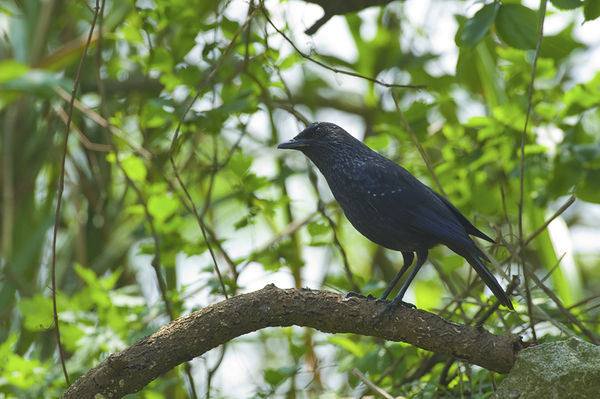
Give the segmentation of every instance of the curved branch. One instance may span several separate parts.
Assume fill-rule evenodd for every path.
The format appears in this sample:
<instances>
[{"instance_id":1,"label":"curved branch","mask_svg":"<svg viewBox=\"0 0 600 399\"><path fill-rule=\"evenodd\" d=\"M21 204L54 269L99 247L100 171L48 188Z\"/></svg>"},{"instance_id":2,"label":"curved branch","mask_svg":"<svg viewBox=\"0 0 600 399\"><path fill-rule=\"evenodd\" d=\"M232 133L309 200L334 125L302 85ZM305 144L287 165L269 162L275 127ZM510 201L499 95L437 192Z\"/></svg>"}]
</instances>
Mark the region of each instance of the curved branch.
<instances>
[{"instance_id":1,"label":"curved branch","mask_svg":"<svg viewBox=\"0 0 600 399\"><path fill-rule=\"evenodd\" d=\"M447 320L426 311L401 307L382 323L376 325L375 320L385 305L372 300L357 298L347 298L335 293L305 289L280 289L271 284L258 291L234 297L172 321L150 336L139 340L126 350L113 354L82 376L63 394L62 398L86 398L101 397L120 398L126 394L139 391L151 381L178 365L201 355L209 350L244 334L268 327L297 325L311 327L327 333L353 333L409 343L424 349L452 356L494 371L505 373L509 371L522 344L520 337L512 334L494 335L481 328L462 325Z\"/></svg>"}]
</instances>

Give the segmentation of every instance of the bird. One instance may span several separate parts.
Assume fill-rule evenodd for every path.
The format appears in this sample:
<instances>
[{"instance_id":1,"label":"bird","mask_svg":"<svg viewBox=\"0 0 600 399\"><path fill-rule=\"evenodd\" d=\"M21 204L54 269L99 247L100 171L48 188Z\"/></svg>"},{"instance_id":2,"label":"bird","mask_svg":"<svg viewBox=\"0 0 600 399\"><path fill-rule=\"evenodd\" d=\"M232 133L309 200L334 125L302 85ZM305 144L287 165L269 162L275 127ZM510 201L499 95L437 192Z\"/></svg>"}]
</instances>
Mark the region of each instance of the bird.
<instances>
[{"instance_id":1,"label":"bird","mask_svg":"<svg viewBox=\"0 0 600 399\"><path fill-rule=\"evenodd\" d=\"M415 307L403 301L403 297L414 278L427 259L429 249L441 243L465 259L495 295L501 304L513 310L512 301L483 262L489 262L488 258L469 236L475 236L494 244L494 240L479 230L448 200L421 182L403 167L373 150L334 123L316 121L290 140L279 144L277 148L298 150L310 159L324 176L333 195L354 228L371 241L383 247L401 252L405 262L379 299L384 301L402 276L412 264L416 255L416 264L396 296L384 309L392 311L401 305Z\"/></svg>"}]
</instances>

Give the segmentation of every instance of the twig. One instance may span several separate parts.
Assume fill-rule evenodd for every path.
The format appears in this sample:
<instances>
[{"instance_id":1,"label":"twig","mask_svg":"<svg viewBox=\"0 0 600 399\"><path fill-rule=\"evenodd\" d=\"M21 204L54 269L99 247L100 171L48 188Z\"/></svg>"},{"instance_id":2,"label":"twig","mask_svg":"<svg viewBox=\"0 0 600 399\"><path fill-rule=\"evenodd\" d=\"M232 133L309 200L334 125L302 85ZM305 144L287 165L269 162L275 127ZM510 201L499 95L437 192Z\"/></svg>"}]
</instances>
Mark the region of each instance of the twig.
<instances>
[{"instance_id":1,"label":"twig","mask_svg":"<svg viewBox=\"0 0 600 399\"><path fill-rule=\"evenodd\" d=\"M154 256L151 262L151 265L155 273L161 298L165 305L165 310L170 320L173 320L175 316L167 292L167 287L161 272L160 257L160 246L158 234L154 225L153 217L150 212L147 203L141 191L127 173L119 158L118 148L113 139L111 132L112 125L109 121L108 117L109 113L106 98L106 93L104 83L100 75L102 60L103 19L103 15L105 6L105 0L102 3L98 29L97 60L97 82L101 103L101 112L104 114L102 118L107 124L105 128L107 132L107 139L115 155L115 163L125 178L128 184L134 191L144 211L145 217L150 229L154 246ZM192 398L197 399L196 395L194 381L189 363L185 363L184 372L191 387Z\"/></svg>"},{"instance_id":2,"label":"twig","mask_svg":"<svg viewBox=\"0 0 600 399\"><path fill-rule=\"evenodd\" d=\"M68 140L75 98L80 79L82 69L92 37L99 10L99 0L96 0L93 17L87 41L77 70L69 102L69 106L67 114L68 116L66 123L61 162L61 167L57 197L57 203L54 223L52 244L51 265L52 294L53 310L54 326L62 369L67 385L70 386L69 376L66 368L64 352L61 342L57 308L56 297L56 246L61 206L64 187L65 167L68 148Z\"/></svg>"},{"instance_id":3,"label":"twig","mask_svg":"<svg viewBox=\"0 0 600 399\"><path fill-rule=\"evenodd\" d=\"M292 40L285 35L272 21L269 17L267 11L261 3L260 9L268 22L293 48L300 56L324 68L333 72L350 76L366 80L385 87L394 87L405 88L422 89L426 87L425 85L407 85L388 83L378 80L378 79L362 75L358 73L351 71L335 68L313 58L299 49Z\"/></svg>"},{"instance_id":4,"label":"twig","mask_svg":"<svg viewBox=\"0 0 600 399\"><path fill-rule=\"evenodd\" d=\"M536 73L537 61L539 57L541 45L543 37L543 28L546 10L547 0L540 0L539 30L534 59L533 58L531 78L528 90L528 100L525 123L523 129L521 140L520 157L519 199L518 207L519 219L519 230L520 258L523 269L528 315L531 321L531 329L534 342L538 341L533 321L531 293L529 289L528 274L526 271L525 250L525 243L523 233L523 206L524 190L525 156L525 144L527 140L527 128L532 106L532 98Z\"/></svg>"},{"instance_id":5,"label":"twig","mask_svg":"<svg viewBox=\"0 0 600 399\"><path fill-rule=\"evenodd\" d=\"M109 121L97 113L86 106L78 100L75 100L74 107L102 127L108 129L113 134L125 141L135 152L147 159L151 159L152 155L148 150L130 141L126 134L122 132L119 128L109 123ZM66 101L69 101L70 96L66 91L59 86L55 86L54 90L58 95Z\"/></svg>"},{"instance_id":6,"label":"twig","mask_svg":"<svg viewBox=\"0 0 600 399\"><path fill-rule=\"evenodd\" d=\"M213 262L225 298L229 298L227 292L222 275L218 266L215 255L207 235L206 228L203 220L200 215L190 194L182 180L175 162L173 154L175 145L184 120L191 108L202 92L202 90L214 77L216 73L220 68L240 33L243 31L257 12L257 8L250 13L248 17L235 33L229 44L224 50L216 64L208 75L201 83L197 89L197 93L191 100L185 109L179 121L172 139L169 151L169 158L176 178L182 189L199 224L203 238L206 244Z\"/></svg>"},{"instance_id":7,"label":"twig","mask_svg":"<svg viewBox=\"0 0 600 399\"><path fill-rule=\"evenodd\" d=\"M113 148L109 145L91 142L79 128L74 123L71 128L76 132L78 137L82 144L85 148L92 151L105 152L110 152ZM65 126L68 119L68 115L61 106L56 106L54 110L65 124Z\"/></svg>"},{"instance_id":8,"label":"twig","mask_svg":"<svg viewBox=\"0 0 600 399\"><path fill-rule=\"evenodd\" d=\"M524 246L526 246L538 235L544 230L545 230L550 223L559 216L563 213L573 204L576 199L576 195L572 194L566 202L542 225L532 234L524 241Z\"/></svg>"},{"instance_id":9,"label":"twig","mask_svg":"<svg viewBox=\"0 0 600 399\"><path fill-rule=\"evenodd\" d=\"M565 251L559 258L556 263L550 270L541 280L543 282L545 282L554 272L560 265L560 264L567 253Z\"/></svg>"},{"instance_id":10,"label":"twig","mask_svg":"<svg viewBox=\"0 0 600 399\"><path fill-rule=\"evenodd\" d=\"M309 179L314 189L317 194L316 197L318 198L317 207L319 213L327 220L330 227L333 233L333 240L334 244L339 250L342 256L345 272L355 292L361 292L359 287L354 280L352 272L347 258L346 253L339 240L337 235L335 223L333 221L325 212L325 206L318 194L317 176L312 169L309 169Z\"/></svg>"},{"instance_id":11,"label":"twig","mask_svg":"<svg viewBox=\"0 0 600 399\"><path fill-rule=\"evenodd\" d=\"M205 394L206 399L210 399L211 383L215 373L219 368L223 361L227 345L225 342L224 344L219 347L220 351L219 356L213 367L209 368L207 367L206 390L206 396Z\"/></svg>"},{"instance_id":12,"label":"twig","mask_svg":"<svg viewBox=\"0 0 600 399\"><path fill-rule=\"evenodd\" d=\"M345 272L355 292L360 292L360 288L356 282L354 281L353 274L350 267L346 253L344 249L339 240L336 229L336 225L332 218L325 212L325 205L321 199L319 198L317 206L320 214L327 220L331 230L333 234L333 240L334 244L338 249L342 257Z\"/></svg>"},{"instance_id":13,"label":"twig","mask_svg":"<svg viewBox=\"0 0 600 399\"><path fill-rule=\"evenodd\" d=\"M394 397L385 391L367 378L361 371L356 368L355 367L352 371L358 378L373 391L379 395L386 399L394 399Z\"/></svg>"},{"instance_id":14,"label":"twig","mask_svg":"<svg viewBox=\"0 0 600 399\"><path fill-rule=\"evenodd\" d=\"M120 160L118 148L114 142L111 135L107 133L107 139L115 155L115 163L125 178L128 184L134 191L144 211L145 218L149 225L154 246L154 256L151 263L155 273L161 297L165 305L165 310L171 321L175 318L172 310L170 301L167 294L167 288L161 272L160 259L160 241L154 225L153 217L149 210L147 203L141 191L127 173ZM101 118L108 124L105 127L110 134L112 125L107 119L108 111L103 83L100 74L100 63L97 70L98 90L100 95L102 111L105 115ZM98 54L101 54L102 26L100 26L99 31L98 50ZM102 62L100 55L97 62ZM104 0L103 1L102 8L104 8ZM100 23L103 19L102 15Z\"/></svg>"},{"instance_id":15,"label":"twig","mask_svg":"<svg viewBox=\"0 0 600 399\"><path fill-rule=\"evenodd\" d=\"M551 290L532 272L527 269L527 272L531 278L544 292L555 304L560 312L566 316L568 320L579 328L583 334L584 334L596 345L600 345L600 340L579 321L568 309L563 306L561 301L552 290Z\"/></svg>"},{"instance_id":16,"label":"twig","mask_svg":"<svg viewBox=\"0 0 600 399\"><path fill-rule=\"evenodd\" d=\"M391 93L395 106L396 110L402 121L405 128L409 134L414 144L417 148L429 171L442 195L447 198L448 197L443 188L438 178L428 157L409 124L399 106L398 102L394 93Z\"/></svg>"},{"instance_id":17,"label":"twig","mask_svg":"<svg viewBox=\"0 0 600 399\"><path fill-rule=\"evenodd\" d=\"M506 204L506 197L503 184L500 184L500 191L503 211L505 220L509 230L509 236L514 238L513 233L513 229L512 224L508 215L508 212Z\"/></svg>"}]
</instances>

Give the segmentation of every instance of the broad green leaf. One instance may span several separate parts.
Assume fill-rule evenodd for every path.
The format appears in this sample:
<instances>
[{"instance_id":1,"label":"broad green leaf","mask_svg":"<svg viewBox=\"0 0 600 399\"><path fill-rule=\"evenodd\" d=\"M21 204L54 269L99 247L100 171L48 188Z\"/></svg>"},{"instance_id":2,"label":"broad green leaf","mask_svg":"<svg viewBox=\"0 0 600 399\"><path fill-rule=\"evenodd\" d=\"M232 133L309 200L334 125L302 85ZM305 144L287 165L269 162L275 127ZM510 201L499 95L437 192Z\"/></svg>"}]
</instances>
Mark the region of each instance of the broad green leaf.
<instances>
[{"instance_id":1,"label":"broad green leaf","mask_svg":"<svg viewBox=\"0 0 600 399\"><path fill-rule=\"evenodd\" d=\"M466 45L467 46L472 46L476 44L487 34L495 20L500 4L499 2L495 2L486 5L480 9L477 13L462 26L457 33L456 38L456 43L460 46Z\"/></svg>"},{"instance_id":2,"label":"broad green leaf","mask_svg":"<svg viewBox=\"0 0 600 399\"><path fill-rule=\"evenodd\" d=\"M564 98L564 103L566 107L565 111L567 115L577 114L600 104L600 93L591 91L582 85L577 85L565 93Z\"/></svg>"},{"instance_id":3,"label":"broad green leaf","mask_svg":"<svg viewBox=\"0 0 600 399\"><path fill-rule=\"evenodd\" d=\"M330 242L329 234L331 230L328 224L321 222L313 222L308 225L307 229L311 237L309 245L314 246L321 246L328 245Z\"/></svg>"},{"instance_id":4,"label":"broad green leaf","mask_svg":"<svg viewBox=\"0 0 600 399\"><path fill-rule=\"evenodd\" d=\"M230 170L240 177L244 176L248 171L253 161L253 158L244 154L244 153L240 151L236 151L229 161L228 166Z\"/></svg>"},{"instance_id":5,"label":"broad green leaf","mask_svg":"<svg viewBox=\"0 0 600 399\"><path fill-rule=\"evenodd\" d=\"M498 11L495 24L499 38L510 46L521 49L534 49L537 43L538 27L538 20L536 12L524 6L515 4L503 4Z\"/></svg>"},{"instance_id":6,"label":"broad green leaf","mask_svg":"<svg viewBox=\"0 0 600 399\"><path fill-rule=\"evenodd\" d=\"M26 329L30 331L44 331L52 327L53 321L53 308L51 299L49 297L45 297L39 294L37 294L30 298L25 298L21 299L18 305L21 314L25 316L23 322Z\"/></svg>"},{"instance_id":7,"label":"broad green leaf","mask_svg":"<svg viewBox=\"0 0 600 399\"><path fill-rule=\"evenodd\" d=\"M256 100L253 95L254 94L252 90L246 90L240 91L235 88L236 92L235 96L232 98L223 98L224 101L226 101L219 109L220 111L229 116L232 113L251 113L255 112L257 108L257 104Z\"/></svg>"},{"instance_id":8,"label":"broad green leaf","mask_svg":"<svg viewBox=\"0 0 600 399\"><path fill-rule=\"evenodd\" d=\"M228 39L232 39L235 34L239 28L240 24L236 21L223 17L220 23L220 26L223 33Z\"/></svg>"},{"instance_id":9,"label":"broad green leaf","mask_svg":"<svg viewBox=\"0 0 600 399\"><path fill-rule=\"evenodd\" d=\"M477 73L480 79L486 99L490 107L494 107L505 104L508 100L504 89L503 82L495 71L497 70L498 64L493 50L486 43L486 41L482 41L475 46L477 57L475 58Z\"/></svg>"},{"instance_id":10,"label":"broad green leaf","mask_svg":"<svg viewBox=\"0 0 600 399\"><path fill-rule=\"evenodd\" d=\"M587 163L591 164L596 167L600 167L600 143L592 143L590 144L581 144L573 146L572 150L576 158L582 163Z\"/></svg>"},{"instance_id":11,"label":"broad green leaf","mask_svg":"<svg viewBox=\"0 0 600 399\"><path fill-rule=\"evenodd\" d=\"M142 35L142 31L141 26L138 25L139 21L138 23L137 18L134 25L134 19L130 19L128 24L123 25L120 29L120 33L122 34L124 39L132 43L140 44L144 44L144 39Z\"/></svg>"},{"instance_id":12,"label":"broad green leaf","mask_svg":"<svg viewBox=\"0 0 600 399\"><path fill-rule=\"evenodd\" d=\"M559 9L565 10L574 9L584 4L582 0L550 0L553 5Z\"/></svg>"},{"instance_id":13,"label":"broad green leaf","mask_svg":"<svg viewBox=\"0 0 600 399\"><path fill-rule=\"evenodd\" d=\"M376 151L381 151L387 149L390 144L390 138L389 134L383 133L368 137L365 141L365 144L371 148Z\"/></svg>"},{"instance_id":14,"label":"broad green leaf","mask_svg":"<svg viewBox=\"0 0 600 399\"><path fill-rule=\"evenodd\" d=\"M311 236L315 236L322 235L328 233L330 229L328 225L324 223L320 222L314 222L307 225L307 229L309 233Z\"/></svg>"},{"instance_id":15,"label":"broad green leaf","mask_svg":"<svg viewBox=\"0 0 600 399\"><path fill-rule=\"evenodd\" d=\"M540 50L540 57L550 58L557 60L563 59L570 55L575 50L579 48L585 48L584 44L573 39L572 32L573 25L569 25L568 27L556 35L548 36L544 36Z\"/></svg>"},{"instance_id":16,"label":"broad green leaf","mask_svg":"<svg viewBox=\"0 0 600 399\"><path fill-rule=\"evenodd\" d=\"M360 358L364 357L368 353L368 349L362 342L350 339L348 336L332 336L327 339L328 341L345 349L357 357Z\"/></svg>"},{"instance_id":17,"label":"broad green leaf","mask_svg":"<svg viewBox=\"0 0 600 399\"><path fill-rule=\"evenodd\" d=\"M557 112L556 108L552 105L547 103L538 103L534 108L534 112L538 115L547 120L552 120L555 116Z\"/></svg>"},{"instance_id":18,"label":"broad green leaf","mask_svg":"<svg viewBox=\"0 0 600 399\"><path fill-rule=\"evenodd\" d=\"M161 195L156 195L149 198L148 203L148 210L155 220L159 223L163 222L172 215L178 209L179 205L178 199L167 194Z\"/></svg>"},{"instance_id":19,"label":"broad green leaf","mask_svg":"<svg viewBox=\"0 0 600 399\"><path fill-rule=\"evenodd\" d=\"M285 70L290 68L298 64L299 60L299 55L295 52L293 52L279 63L279 69L281 70Z\"/></svg>"},{"instance_id":20,"label":"broad green leaf","mask_svg":"<svg viewBox=\"0 0 600 399\"><path fill-rule=\"evenodd\" d=\"M10 80L4 82L0 81L0 90L11 90L25 92L46 97L56 97L57 95L54 90L57 85L69 92L72 90L70 81L61 77L57 74L44 70L38 70L32 69L19 74L19 76Z\"/></svg>"},{"instance_id":21,"label":"broad green leaf","mask_svg":"<svg viewBox=\"0 0 600 399\"><path fill-rule=\"evenodd\" d=\"M91 287L95 287L99 285L98 278L96 274L95 274L93 270L84 267L79 264L75 264L74 269L77 274L87 285Z\"/></svg>"},{"instance_id":22,"label":"broad green leaf","mask_svg":"<svg viewBox=\"0 0 600 399\"><path fill-rule=\"evenodd\" d=\"M32 388L45 379L49 370L48 364L44 364L29 354L23 357L15 353L16 346L19 335L15 333L10 335L4 342L0 344L0 359L2 359L1 368L0 366L2 390L14 392L8 389L11 385L31 395Z\"/></svg>"},{"instance_id":23,"label":"broad green leaf","mask_svg":"<svg viewBox=\"0 0 600 399\"><path fill-rule=\"evenodd\" d=\"M12 80L21 76L29 70L28 66L11 59L3 61L0 62L0 83Z\"/></svg>"},{"instance_id":24,"label":"broad green leaf","mask_svg":"<svg viewBox=\"0 0 600 399\"><path fill-rule=\"evenodd\" d=\"M584 16L586 21L594 20L600 16L600 1L598 0L584 0Z\"/></svg>"},{"instance_id":25,"label":"broad green leaf","mask_svg":"<svg viewBox=\"0 0 600 399\"><path fill-rule=\"evenodd\" d=\"M145 181L147 172L146 168L142 160L134 155L130 155L121 160L121 164L127 176L135 182L141 182Z\"/></svg>"},{"instance_id":26,"label":"broad green leaf","mask_svg":"<svg viewBox=\"0 0 600 399\"><path fill-rule=\"evenodd\" d=\"M600 167L596 167L596 169L584 172L584 177L577 183L576 187L576 191L577 195L581 200L590 202L600 204Z\"/></svg>"},{"instance_id":27,"label":"broad green leaf","mask_svg":"<svg viewBox=\"0 0 600 399\"><path fill-rule=\"evenodd\" d=\"M292 376L296 374L299 369L298 365L283 367L276 369L267 369L264 373L264 377L266 382L273 386L277 386L281 384L286 380Z\"/></svg>"}]
</instances>

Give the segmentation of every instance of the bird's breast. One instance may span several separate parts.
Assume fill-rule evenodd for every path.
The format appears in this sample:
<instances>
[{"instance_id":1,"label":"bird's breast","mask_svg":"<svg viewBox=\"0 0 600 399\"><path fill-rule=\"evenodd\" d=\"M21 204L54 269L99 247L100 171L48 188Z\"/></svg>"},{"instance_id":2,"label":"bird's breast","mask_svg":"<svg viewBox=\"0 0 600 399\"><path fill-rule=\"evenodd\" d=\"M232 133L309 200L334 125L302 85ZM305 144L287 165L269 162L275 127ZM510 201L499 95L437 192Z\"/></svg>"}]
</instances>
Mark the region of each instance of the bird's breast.
<instances>
[{"instance_id":1,"label":"bird's breast","mask_svg":"<svg viewBox=\"0 0 600 399\"><path fill-rule=\"evenodd\" d=\"M435 245L419 239L414 229L415 223L411 214L407 212L399 204L398 196L405 194L403 188L396 188L385 190L367 188L363 187L354 187L354 190L343 189L331 190L351 224L363 235L374 242L389 249L405 251L414 251Z\"/></svg>"}]
</instances>

